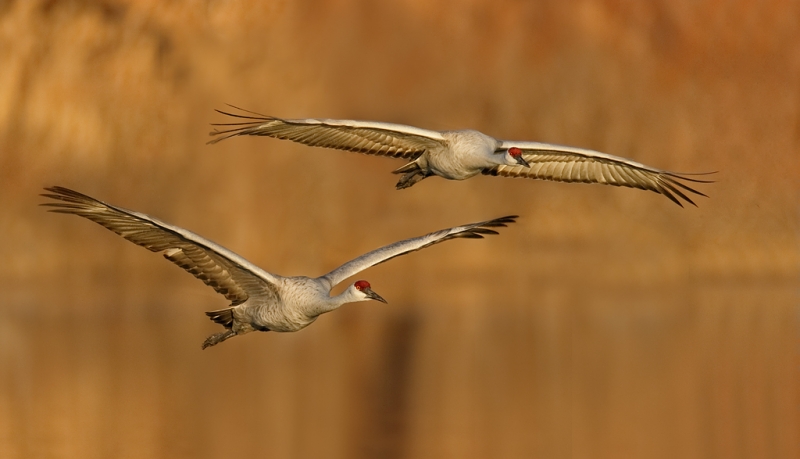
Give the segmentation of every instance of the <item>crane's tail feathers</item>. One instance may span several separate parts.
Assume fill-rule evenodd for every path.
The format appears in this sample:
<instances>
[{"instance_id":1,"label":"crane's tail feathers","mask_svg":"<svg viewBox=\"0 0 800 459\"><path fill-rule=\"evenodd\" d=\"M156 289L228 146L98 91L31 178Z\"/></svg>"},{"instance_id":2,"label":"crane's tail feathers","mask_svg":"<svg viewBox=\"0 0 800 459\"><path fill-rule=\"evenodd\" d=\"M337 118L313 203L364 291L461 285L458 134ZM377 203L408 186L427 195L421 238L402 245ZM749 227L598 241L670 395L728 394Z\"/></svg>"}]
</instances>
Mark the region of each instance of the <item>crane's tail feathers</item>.
<instances>
[{"instance_id":1,"label":"crane's tail feathers","mask_svg":"<svg viewBox=\"0 0 800 459\"><path fill-rule=\"evenodd\" d=\"M234 320L233 313L233 307L224 309L206 312L205 314L213 321L221 325L222 325L228 329L232 329Z\"/></svg>"},{"instance_id":2,"label":"crane's tail feathers","mask_svg":"<svg viewBox=\"0 0 800 459\"><path fill-rule=\"evenodd\" d=\"M416 161L412 161L391 172L394 174L403 174L416 171L422 170Z\"/></svg>"}]
</instances>

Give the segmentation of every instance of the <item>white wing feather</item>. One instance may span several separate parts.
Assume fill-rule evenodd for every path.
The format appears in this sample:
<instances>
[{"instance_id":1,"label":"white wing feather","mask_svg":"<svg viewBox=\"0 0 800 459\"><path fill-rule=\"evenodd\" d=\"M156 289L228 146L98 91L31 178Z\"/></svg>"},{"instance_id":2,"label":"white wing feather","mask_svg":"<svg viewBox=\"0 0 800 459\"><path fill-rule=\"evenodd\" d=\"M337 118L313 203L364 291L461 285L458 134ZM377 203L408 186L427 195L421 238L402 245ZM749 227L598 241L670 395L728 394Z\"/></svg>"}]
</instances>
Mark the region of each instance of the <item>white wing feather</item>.
<instances>
[{"instance_id":1,"label":"white wing feather","mask_svg":"<svg viewBox=\"0 0 800 459\"><path fill-rule=\"evenodd\" d=\"M507 216L491 220L445 229L427 234L423 236L400 241L374 250L344 264L320 278L330 281L331 287L341 282L351 276L370 267L387 261L395 257L419 250L444 241L456 238L481 238L485 235L498 233L490 228L505 227L509 223L514 223L517 216Z\"/></svg>"}]
</instances>

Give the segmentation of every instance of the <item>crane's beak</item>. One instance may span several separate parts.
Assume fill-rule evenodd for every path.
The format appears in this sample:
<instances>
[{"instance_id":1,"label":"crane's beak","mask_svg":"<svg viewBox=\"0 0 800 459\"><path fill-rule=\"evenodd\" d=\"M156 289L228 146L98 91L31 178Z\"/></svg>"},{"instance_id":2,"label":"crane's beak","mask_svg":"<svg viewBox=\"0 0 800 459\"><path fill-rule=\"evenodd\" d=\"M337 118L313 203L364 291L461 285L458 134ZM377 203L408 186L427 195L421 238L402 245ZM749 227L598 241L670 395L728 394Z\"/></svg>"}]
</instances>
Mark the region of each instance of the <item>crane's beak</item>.
<instances>
[{"instance_id":1,"label":"crane's beak","mask_svg":"<svg viewBox=\"0 0 800 459\"><path fill-rule=\"evenodd\" d=\"M366 294L367 298L378 301L388 304L386 300L376 293L370 288L365 289L361 291Z\"/></svg>"},{"instance_id":2,"label":"crane's beak","mask_svg":"<svg viewBox=\"0 0 800 459\"><path fill-rule=\"evenodd\" d=\"M518 164L526 167L530 168L530 164L524 159L523 155L520 155L515 158L515 159Z\"/></svg>"}]
</instances>

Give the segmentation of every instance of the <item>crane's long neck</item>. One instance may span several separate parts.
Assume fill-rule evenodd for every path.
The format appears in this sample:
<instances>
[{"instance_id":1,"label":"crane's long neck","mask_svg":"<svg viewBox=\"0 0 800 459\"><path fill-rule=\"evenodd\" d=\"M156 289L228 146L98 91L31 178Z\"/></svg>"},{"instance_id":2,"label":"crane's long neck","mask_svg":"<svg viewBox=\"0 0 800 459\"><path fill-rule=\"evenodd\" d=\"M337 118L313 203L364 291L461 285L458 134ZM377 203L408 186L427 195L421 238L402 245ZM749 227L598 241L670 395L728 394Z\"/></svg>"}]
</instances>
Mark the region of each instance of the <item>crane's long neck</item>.
<instances>
[{"instance_id":1,"label":"crane's long neck","mask_svg":"<svg viewBox=\"0 0 800 459\"><path fill-rule=\"evenodd\" d=\"M338 295L328 297L321 306L321 310L320 314L323 313L332 311L347 303L362 301L362 298L357 297L352 286L351 286Z\"/></svg>"},{"instance_id":2,"label":"crane's long neck","mask_svg":"<svg viewBox=\"0 0 800 459\"><path fill-rule=\"evenodd\" d=\"M351 286L338 295L332 298L332 300L339 302L339 306L346 303L356 302L363 301L363 297L357 295L356 290Z\"/></svg>"}]
</instances>

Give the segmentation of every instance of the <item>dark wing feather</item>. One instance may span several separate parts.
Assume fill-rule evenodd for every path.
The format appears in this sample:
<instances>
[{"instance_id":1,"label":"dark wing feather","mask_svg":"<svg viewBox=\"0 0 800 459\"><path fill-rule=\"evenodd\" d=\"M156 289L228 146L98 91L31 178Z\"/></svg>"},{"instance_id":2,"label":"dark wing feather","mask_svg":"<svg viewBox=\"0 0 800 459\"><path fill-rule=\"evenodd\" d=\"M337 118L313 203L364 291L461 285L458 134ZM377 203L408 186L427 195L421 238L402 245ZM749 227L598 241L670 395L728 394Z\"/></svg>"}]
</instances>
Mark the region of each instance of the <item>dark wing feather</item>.
<instances>
[{"instance_id":1,"label":"dark wing feather","mask_svg":"<svg viewBox=\"0 0 800 459\"><path fill-rule=\"evenodd\" d=\"M534 142L511 142L503 141L503 148L517 147L522 150L524 159L529 163L531 167L501 165L484 170L482 174L509 177L515 177L567 182L595 183L649 190L663 195L680 206L683 206L679 198L691 204L697 206L686 192L702 196L707 196L682 182L713 183L712 181L694 179L687 176L704 174L681 174L655 169L627 159L589 150Z\"/></svg>"},{"instance_id":2,"label":"dark wing feather","mask_svg":"<svg viewBox=\"0 0 800 459\"><path fill-rule=\"evenodd\" d=\"M165 257L202 281L224 296L235 305L245 301L251 296L266 296L278 298L276 285L277 277L266 272L226 249L184 229L170 225L143 214L113 206L78 192L58 186L44 189L51 193L42 195L58 201L41 204L50 207L50 211L81 216L97 223L132 242L154 252L162 252Z\"/></svg>"},{"instance_id":3,"label":"dark wing feather","mask_svg":"<svg viewBox=\"0 0 800 459\"><path fill-rule=\"evenodd\" d=\"M220 123L211 125L226 127L209 133L213 136L220 136L207 143L212 144L231 137L243 135L265 136L292 141L312 146L338 149L375 155L409 159L415 159L427 150L441 146L444 140L439 132L402 125L388 123L346 120L304 119L289 120L258 114L240 109L244 114L215 110L222 114L246 121L231 123Z\"/></svg>"}]
</instances>

